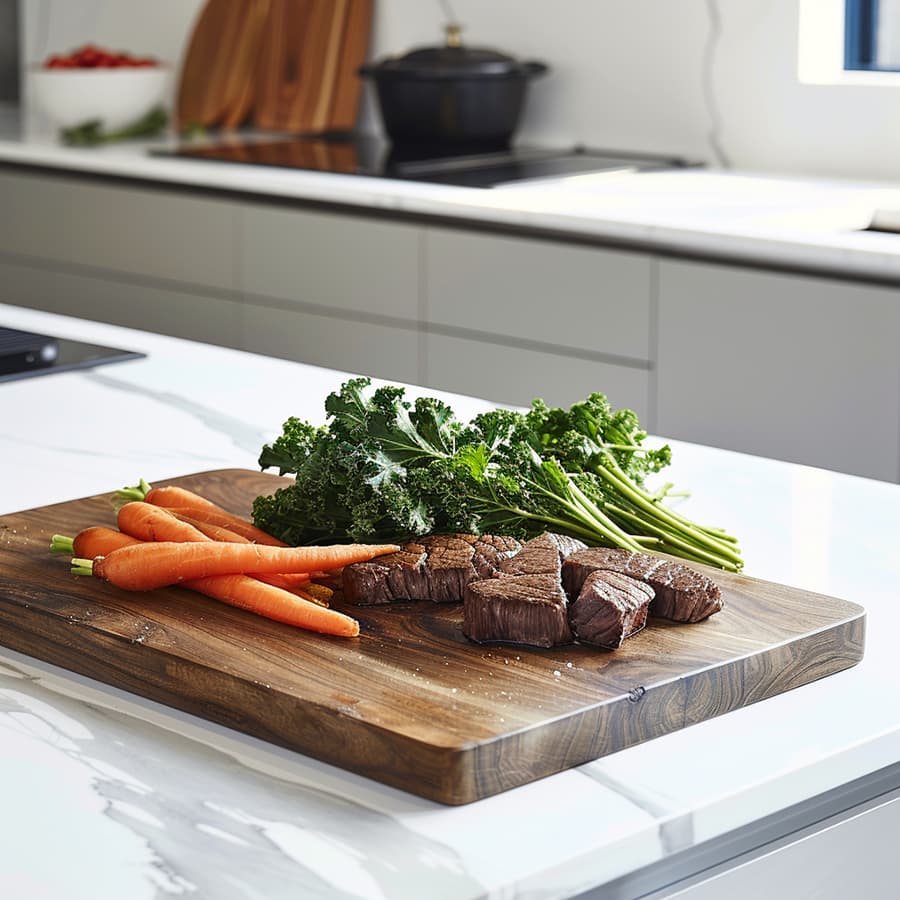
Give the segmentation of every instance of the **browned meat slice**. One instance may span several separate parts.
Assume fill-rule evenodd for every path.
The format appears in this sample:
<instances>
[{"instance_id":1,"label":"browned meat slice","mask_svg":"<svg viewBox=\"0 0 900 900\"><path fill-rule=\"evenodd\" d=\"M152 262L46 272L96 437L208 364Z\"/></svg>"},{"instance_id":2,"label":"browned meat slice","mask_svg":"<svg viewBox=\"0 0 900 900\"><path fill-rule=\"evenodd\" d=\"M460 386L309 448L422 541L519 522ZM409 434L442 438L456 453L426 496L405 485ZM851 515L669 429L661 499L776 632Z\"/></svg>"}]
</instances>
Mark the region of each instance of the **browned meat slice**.
<instances>
[{"instance_id":1,"label":"browned meat slice","mask_svg":"<svg viewBox=\"0 0 900 900\"><path fill-rule=\"evenodd\" d=\"M500 571L502 575L519 575L552 574L560 577L562 560L572 553L587 546L573 538L551 533L545 533L526 542L517 554L500 562Z\"/></svg>"},{"instance_id":2,"label":"browned meat slice","mask_svg":"<svg viewBox=\"0 0 900 900\"><path fill-rule=\"evenodd\" d=\"M490 578L498 575L502 561L516 555L522 548L521 542L510 536L480 535L473 544L473 562L478 578Z\"/></svg>"},{"instance_id":3,"label":"browned meat slice","mask_svg":"<svg viewBox=\"0 0 900 900\"><path fill-rule=\"evenodd\" d=\"M647 584L613 571L597 570L587 576L576 599L569 607L569 622L574 636L580 643L593 644L609 649L619 648L624 640L643 628L647 619L649 605L654 595L653 589Z\"/></svg>"},{"instance_id":4,"label":"browned meat slice","mask_svg":"<svg viewBox=\"0 0 900 900\"><path fill-rule=\"evenodd\" d=\"M463 611L463 633L473 641L484 643L498 642L520 644L547 648L571 642L573 638L567 619L567 600L557 576L550 574L535 574L472 581L466 588Z\"/></svg>"},{"instance_id":5,"label":"browned meat slice","mask_svg":"<svg viewBox=\"0 0 900 900\"><path fill-rule=\"evenodd\" d=\"M417 540L425 547L427 555L422 570L426 583L426 592L423 596L437 602L461 602L466 584L477 576L473 563L474 550L471 536L451 535L427 535Z\"/></svg>"},{"instance_id":6,"label":"browned meat slice","mask_svg":"<svg viewBox=\"0 0 900 900\"><path fill-rule=\"evenodd\" d=\"M360 605L369 605L408 600L433 600L437 602L462 602L465 585L474 579L495 577L498 573L501 560L515 554L522 545L515 539L501 536L458 534L435 534L418 538L416 542L407 544L399 552L345 567L342 578L344 596L347 601Z\"/></svg>"},{"instance_id":7,"label":"browned meat slice","mask_svg":"<svg viewBox=\"0 0 900 900\"><path fill-rule=\"evenodd\" d=\"M425 599L427 584L423 571L427 554L424 546L413 542L403 546L400 551L380 557L367 562L348 565L342 570L342 588L345 600L360 605L372 605L389 603L393 600Z\"/></svg>"},{"instance_id":8,"label":"browned meat slice","mask_svg":"<svg viewBox=\"0 0 900 900\"><path fill-rule=\"evenodd\" d=\"M597 570L615 571L646 583L653 589L655 595L650 607L650 614L680 622L698 622L719 611L723 606L720 588L710 578L680 562L648 554L634 553L623 549L591 548L575 552L563 564L562 579L564 588L569 597L577 596L589 574Z\"/></svg>"}]
</instances>

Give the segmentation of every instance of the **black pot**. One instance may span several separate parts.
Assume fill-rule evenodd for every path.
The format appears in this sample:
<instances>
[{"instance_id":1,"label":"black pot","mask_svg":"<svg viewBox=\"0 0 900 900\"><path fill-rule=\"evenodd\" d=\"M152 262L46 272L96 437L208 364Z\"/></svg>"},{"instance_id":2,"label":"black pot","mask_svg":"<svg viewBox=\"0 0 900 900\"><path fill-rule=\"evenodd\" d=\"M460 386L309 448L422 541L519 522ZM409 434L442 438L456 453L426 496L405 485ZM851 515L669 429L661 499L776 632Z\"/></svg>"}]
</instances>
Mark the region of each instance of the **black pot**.
<instances>
[{"instance_id":1,"label":"black pot","mask_svg":"<svg viewBox=\"0 0 900 900\"><path fill-rule=\"evenodd\" d=\"M547 65L537 62L520 62L494 50L464 47L460 42L458 26L447 26L448 40L445 46L420 48L398 57L391 57L360 67L359 75L373 80L386 133L394 143L407 144L501 146L508 144L518 125L530 79L547 72Z\"/></svg>"}]
</instances>

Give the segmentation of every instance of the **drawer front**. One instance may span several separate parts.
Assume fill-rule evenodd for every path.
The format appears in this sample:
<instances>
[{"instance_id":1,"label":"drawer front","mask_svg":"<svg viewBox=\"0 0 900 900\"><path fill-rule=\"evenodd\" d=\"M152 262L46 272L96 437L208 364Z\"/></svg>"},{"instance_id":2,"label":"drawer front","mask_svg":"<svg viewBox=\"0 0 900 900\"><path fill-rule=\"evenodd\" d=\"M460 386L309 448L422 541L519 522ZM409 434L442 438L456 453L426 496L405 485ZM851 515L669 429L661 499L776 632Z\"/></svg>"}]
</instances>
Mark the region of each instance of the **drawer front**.
<instances>
[{"instance_id":1,"label":"drawer front","mask_svg":"<svg viewBox=\"0 0 900 900\"><path fill-rule=\"evenodd\" d=\"M247 293L279 298L322 307L322 311L337 309L412 321L419 317L420 231L417 227L338 214L251 206L242 211L242 287Z\"/></svg>"},{"instance_id":2,"label":"drawer front","mask_svg":"<svg viewBox=\"0 0 900 900\"><path fill-rule=\"evenodd\" d=\"M649 392L650 372L646 370L473 340L429 334L425 338L424 376L426 384L431 388L470 395L497 403L525 406L538 396L551 405L567 405L584 399L592 391L606 393L614 407L635 409L644 427L649 428Z\"/></svg>"},{"instance_id":3,"label":"drawer front","mask_svg":"<svg viewBox=\"0 0 900 900\"><path fill-rule=\"evenodd\" d=\"M0 252L31 258L41 258L86 267L145 275L164 280L229 289L234 287L234 249L236 206L228 201L184 196L177 193L95 183L57 177L0 173L0 195L6 216L0 217Z\"/></svg>"},{"instance_id":4,"label":"drawer front","mask_svg":"<svg viewBox=\"0 0 900 900\"><path fill-rule=\"evenodd\" d=\"M667 261L660 263L658 390L658 431L666 436L896 482L900 447L900 292L896 289L695 263Z\"/></svg>"},{"instance_id":5,"label":"drawer front","mask_svg":"<svg viewBox=\"0 0 900 900\"><path fill-rule=\"evenodd\" d=\"M382 379L416 384L420 381L420 334L413 328L391 327L318 315L302 311L246 303L243 308L243 349L272 356Z\"/></svg>"},{"instance_id":6,"label":"drawer front","mask_svg":"<svg viewBox=\"0 0 900 900\"><path fill-rule=\"evenodd\" d=\"M426 232L426 321L488 334L509 336L641 361L650 361L651 258L641 254L573 246L539 240L430 228Z\"/></svg>"},{"instance_id":7,"label":"drawer front","mask_svg":"<svg viewBox=\"0 0 900 900\"><path fill-rule=\"evenodd\" d=\"M41 310L224 346L239 347L240 304L235 300L189 293L146 284L104 279L31 265L20 265L0 262L0 301Z\"/></svg>"}]
</instances>

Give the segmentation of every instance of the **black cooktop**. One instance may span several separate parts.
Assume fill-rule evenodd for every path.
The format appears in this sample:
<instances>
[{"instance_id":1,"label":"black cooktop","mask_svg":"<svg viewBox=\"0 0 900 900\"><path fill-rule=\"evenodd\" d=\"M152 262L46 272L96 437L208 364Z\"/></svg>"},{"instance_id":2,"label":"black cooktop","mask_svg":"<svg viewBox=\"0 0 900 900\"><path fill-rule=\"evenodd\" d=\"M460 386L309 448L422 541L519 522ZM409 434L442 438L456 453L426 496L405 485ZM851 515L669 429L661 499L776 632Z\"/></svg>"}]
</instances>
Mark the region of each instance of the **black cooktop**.
<instances>
[{"instance_id":1,"label":"black cooktop","mask_svg":"<svg viewBox=\"0 0 900 900\"><path fill-rule=\"evenodd\" d=\"M53 373L87 368L132 359L143 358L145 354L138 352L35 333L0 326L0 382L40 376Z\"/></svg>"},{"instance_id":2,"label":"black cooktop","mask_svg":"<svg viewBox=\"0 0 900 900\"><path fill-rule=\"evenodd\" d=\"M600 150L577 146L565 148L544 148L521 146L466 145L453 147L420 145L392 146L374 138L351 136L322 138L298 137L267 139L233 138L216 143L184 144L172 148L150 151L155 155L197 160L214 161L406 180L466 187L489 188L520 181L613 171L640 171L697 165L676 157Z\"/></svg>"}]
</instances>

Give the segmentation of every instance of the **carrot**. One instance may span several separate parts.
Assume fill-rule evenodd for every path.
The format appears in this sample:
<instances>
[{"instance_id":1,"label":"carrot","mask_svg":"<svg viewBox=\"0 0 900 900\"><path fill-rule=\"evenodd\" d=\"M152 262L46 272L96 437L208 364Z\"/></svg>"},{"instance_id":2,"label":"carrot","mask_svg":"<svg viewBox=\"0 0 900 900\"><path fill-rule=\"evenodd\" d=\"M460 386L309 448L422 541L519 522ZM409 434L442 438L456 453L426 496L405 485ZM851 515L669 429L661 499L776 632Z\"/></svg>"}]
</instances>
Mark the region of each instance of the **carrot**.
<instances>
[{"instance_id":1,"label":"carrot","mask_svg":"<svg viewBox=\"0 0 900 900\"><path fill-rule=\"evenodd\" d=\"M321 601L302 597L244 575L232 576L211 576L185 582L181 586L203 594L226 604L249 611L268 618L308 630L339 636L353 637L359 634L358 621L339 612L325 608ZM141 541L110 528L92 527L79 532L74 539L61 535L54 535L50 548L60 552L77 548L83 551L97 551L101 554L110 553L122 546L141 545Z\"/></svg>"},{"instance_id":2,"label":"carrot","mask_svg":"<svg viewBox=\"0 0 900 900\"><path fill-rule=\"evenodd\" d=\"M223 526L211 522L199 520L183 513L177 509L166 507L166 509L180 520L191 525L207 537L216 541L236 543L251 543L250 539Z\"/></svg>"},{"instance_id":3,"label":"carrot","mask_svg":"<svg viewBox=\"0 0 900 900\"><path fill-rule=\"evenodd\" d=\"M390 544L347 544L286 548L245 544L227 544L215 542L184 543L167 541L119 548L104 556L95 558L92 573L126 590L147 590L213 575L235 574L282 573L334 568L372 559L377 556L397 551L400 547ZM77 574L80 567L89 565L90 560L76 559L72 563Z\"/></svg>"},{"instance_id":4,"label":"carrot","mask_svg":"<svg viewBox=\"0 0 900 900\"><path fill-rule=\"evenodd\" d=\"M101 526L91 526L81 531L73 538L57 534L52 535L50 548L51 552L65 553L71 557L92 558L99 555L105 555L115 549L139 542L138 540L117 530Z\"/></svg>"},{"instance_id":5,"label":"carrot","mask_svg":"<svg viewBox=\"0 0 900 900\"><path fill-rule=\"evenodd\" d=\"M358 621L342 613L305 600L279 588L259 581L246 575L233 574L209 576L190 580L187 584L191 589L236 607L279 621L316 632L346 637L356 637L359 633Z\"/></svg>"},{"instance_id":6,"label":"carrot","mask_svg":"<svg viewBox=\"0 0 900 900\"><path fill-rule=\"evenodd\" d=\"M144 500L155 505L177 510L181 514L227 528L243 536L256 543L274 546L286 546L283 542L261 530L248 521L228 511L209 500L189 490L175 486L162 486L148 489L145 494Z\"/></svg>"},{"instance_id":7,"label":"carrot","mask_svg":"<svg viewBox=\"0 0 900 900\"><path fill-rule=\"evenodd\" d=\"M117 523L120 531L142 541L169 541L206 542L212 540L198 529L164 509L144 501L132 501L122 506L117 513Z\"/></svg>"},{"instance_id":8,"label":"carrot","mask_svg":"<svg viewBox=\"0 0 900 900\"><path fill-rule=\"evenodd\" d=\"M224 535L227 542L247 544L251 543L248 539L218 527L209 528L201 523L193 524L167 509L144 501L130 501L118 510L118 524L121 531L143 541L211 542L215 540L206 531ZM260 580L292 592L300 591L300 596L322 605L327 605L317 592L308 592L305 587L309 584L309 574L304 573L251 573ZM75 553L82 558L92 558L103 553L88 554Z\"/></svg>"}]
</instances>

